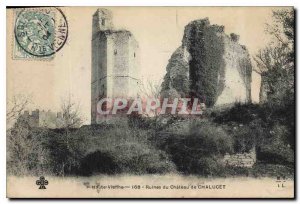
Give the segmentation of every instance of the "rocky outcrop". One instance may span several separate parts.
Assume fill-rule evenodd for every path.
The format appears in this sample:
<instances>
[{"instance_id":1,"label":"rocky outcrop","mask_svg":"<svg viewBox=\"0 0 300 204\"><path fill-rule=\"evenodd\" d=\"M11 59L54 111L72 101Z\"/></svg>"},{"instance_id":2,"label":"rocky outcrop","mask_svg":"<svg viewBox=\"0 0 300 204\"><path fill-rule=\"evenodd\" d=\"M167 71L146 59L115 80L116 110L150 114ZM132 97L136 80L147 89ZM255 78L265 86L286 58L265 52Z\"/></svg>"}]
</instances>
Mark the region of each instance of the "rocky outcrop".
<instances>
[{"instance_id":1,"label":"rocky outcrop","mask_svg":"<svg viewBox=\"0 0 300 204\"><path fill-rule=\"evenodd\" d=\"M251 78L252 68L249 54L245 46L238 44L239 36L233 33L229 36L224 33L224 26L211 25L207 17L206 19L197 20L190 22L185 28L182 44L172 55L167 66L167 71L162 84L162 97L196 97L202 99L205 104L210 107L216 105L228 104L238 102L247 102L251 101Z\"/></svg>"}]
</instances>

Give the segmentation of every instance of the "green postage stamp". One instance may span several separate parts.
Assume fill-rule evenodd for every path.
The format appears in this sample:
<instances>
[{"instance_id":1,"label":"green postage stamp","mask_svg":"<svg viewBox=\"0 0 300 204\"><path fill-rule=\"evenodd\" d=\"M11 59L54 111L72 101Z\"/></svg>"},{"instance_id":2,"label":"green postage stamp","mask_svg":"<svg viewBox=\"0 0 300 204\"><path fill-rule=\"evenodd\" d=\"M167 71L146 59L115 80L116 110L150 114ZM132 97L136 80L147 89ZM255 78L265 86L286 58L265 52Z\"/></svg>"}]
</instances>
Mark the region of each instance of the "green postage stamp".
<instances>
[{"instance_id":1,"label":"green postage stamp","mask_svg":"<svg viewBox=\"0 0 300 204\"><path fill-rule=\"evenodd\" d=\"M14 46L13 59L51 59L54 57L55 53L62 49L67 39L68 33L68 24L64 14L60 9L52 7L50 8L46 7L35 8L25 8L15 9L14 39Z\"/></svg>"}]
</instances>

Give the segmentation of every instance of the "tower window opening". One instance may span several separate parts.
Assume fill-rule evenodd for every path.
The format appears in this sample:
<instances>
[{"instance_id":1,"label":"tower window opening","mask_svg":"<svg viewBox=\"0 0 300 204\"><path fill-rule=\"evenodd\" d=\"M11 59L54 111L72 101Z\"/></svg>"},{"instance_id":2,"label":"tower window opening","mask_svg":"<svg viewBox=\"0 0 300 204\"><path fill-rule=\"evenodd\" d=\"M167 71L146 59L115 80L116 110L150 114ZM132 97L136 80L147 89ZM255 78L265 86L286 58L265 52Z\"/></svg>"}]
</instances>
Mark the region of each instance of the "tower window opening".
<instances>
[{"instance_id":1,"label":"tower window opening","mask_svg":"<svg viewBox=\"0 0 300 204\"><path fill-rule=\"evenodd\" d=\"M115 48L114 53L114 55L117 55L117 50Z\"/></svg>"},{"instance_id":2,"label":"tower window opening","mask_svg":"<svg viewBox=\"0 0 300 204\"><path fill-rule=\"evenodd\" d=\"M136 53L134 51L134 57L136 57Z\"/></svg>"},{"instance_id":3,"label":"tower window opening","mask_svg":"<svg viewBox=\"0 0 300 204\"><path fill-rule=\"evenodd\" d=\"M104 26L105 26L105 19L101 19L101 25Z\"/></svg>"}]
</instances>

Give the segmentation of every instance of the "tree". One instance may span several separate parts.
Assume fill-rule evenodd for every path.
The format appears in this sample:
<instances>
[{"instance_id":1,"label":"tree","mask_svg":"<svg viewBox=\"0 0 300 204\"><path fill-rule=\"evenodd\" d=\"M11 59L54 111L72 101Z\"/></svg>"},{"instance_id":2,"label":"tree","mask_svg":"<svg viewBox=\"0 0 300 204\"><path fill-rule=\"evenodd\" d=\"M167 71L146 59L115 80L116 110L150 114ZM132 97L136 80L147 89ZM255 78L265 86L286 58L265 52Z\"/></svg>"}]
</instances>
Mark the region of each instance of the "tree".
<instances>
[{"instance_id":1,"label":"tree","mask_svg":"<svg viewBox=\"0 0 300 204\"><path fill-rule=\"evenodd\" d=\"M29 95L17 94L19 95L15 95L11 97L13 98L7 100L7 110L6 115L7 125L13 125L14 122L18 119L28 106L32 103L31 98L31 96Z\"/></svg>"},{"instance_id":2,"label":"tree","mask_svg":"<svg viewBox=\"0 0 300 204\"><path fill-rule=\"evenodd\" d=\"M74 100L71 96L70 94L65 98L63 98L61 103L62 121L63 138L59 141L58 147L58 151L61 152L64 156L64 158L61 158L61 170L57 170L61 173L59 174L63 176L65 175L65 169L67 168L70 173L72 171L72 167L78 165L79 161L78 160L79 153L78 151L80 144L81 139L82 141L82 136L78 137L73 137L71 136L76 134L71 132L71 130L79 128L82 124L83 122L82 117L80 111L80 107L79 103L74 102Z\"/></svg>"},{"instance_id":3,"label":"tree","mask_svg":"<svg viewBox=\"0 0 300 204\"><path fill-rule=\"evenodd\" d=\"M61 111L63 115L62 126L63 129L68 130L72 128L79 128L82 124L83 122L82 117L80 111L80 107L79 103L75 103L71 96L69 94L67 98L62 99L61 106Z\"/></svg>"},{"instance_id":4,"label":"tree","mask_svg":"<svg viewBox=\"0 0 300 204\"><path fill-rule=\"evenodd\" d=\"M161 87L162 81L161 79L156 82L153 81L148 79L146 82L142 83L140 87L140 91L141 95L150 98L154 98L159 99L160 97Z\"/></svg>"},{"instance_id":5,"label":"tree","mask_svg":"<svg viewBox=\"0 0 300 204\"><path fill-rule=\"evenodd\" d=\"M273 36L274 40L279 42L285 46L288 46L292 55L288 56L292 59L294 58L294 28L295 24L294 17L294 10L292 9L282 9L284 10L273 11L273 20L274 18L273 24L267 24L267 26L266 30L269 34Z\"/></svg>"},{"instance_id":6,"label":"tree","mask_svg":"<svg viewBox=\"0 0 300 204\"><path fill-rule=\"evenodd\" d=\"M264 105L264 107L268 116L269 124L274 123L278 120L280 124L287 127L287 131L282 140L283 143L288 142L292 149L294 149L295 129L294 118L295 110L294 85L295 81L294 44L294 30L295 26L294 11L293 9L281 9L273 12L273 23L266 26L266 31L272 38L272 42L263 49L258 52L254 59L257 64L257 72L261 75L262 79L260 96L260 100Z\"/></svg>"},{"instance_id":7,"label":"tree","mask_svg":"<svg viewBox=\"0 0 300 204\"><path fill-rule=\"evenodd\" d=\"M21 94L14 96L8 100L6 118L7 116L7 122L9 127L6 132L7 140L7 159L8 173L15 175L39 174L43 174L48 169L44 167L48 166L48 150L43 144L47 130L45 129L32 128L28 117L22 117L22 113L26 110L31 102L31 96L28 96Z\"/></svg>"},{"instance_id":8,"label":"tree","mask_svg":"<svg viewBox=\"0 0 300 204\"><path fill-rule=\"evenodd\" d=\"M149 100L147 99L153 99L160 100L161 96L161 89L162 79L161 79L157 81L156 82L148 79L147 81L141 84L139 92L140 92L142 97L144 97L143 99ZM152 115L151 116L155 117L159 115L159 113L157 109L153 111L152 114L148 115L148 116Z\"/></svg>"},{"instance_id":9,"label":"tree","mask_svg":"<svg viewBox=\"0 0 300 204\"><path fill-rule=\"evenodd\" d=\"M294 10L286 10L273 11L273 24L267 24L266 32L272 36L272 42L267 46L263 49L260 50L254 58L257 64L257 68L255 71L262 75L261 101L266 102L266 101L271 102L277 104L284 103L286 99L293 101L294 99L294 30Z\"/></svg>"}]
</instances>

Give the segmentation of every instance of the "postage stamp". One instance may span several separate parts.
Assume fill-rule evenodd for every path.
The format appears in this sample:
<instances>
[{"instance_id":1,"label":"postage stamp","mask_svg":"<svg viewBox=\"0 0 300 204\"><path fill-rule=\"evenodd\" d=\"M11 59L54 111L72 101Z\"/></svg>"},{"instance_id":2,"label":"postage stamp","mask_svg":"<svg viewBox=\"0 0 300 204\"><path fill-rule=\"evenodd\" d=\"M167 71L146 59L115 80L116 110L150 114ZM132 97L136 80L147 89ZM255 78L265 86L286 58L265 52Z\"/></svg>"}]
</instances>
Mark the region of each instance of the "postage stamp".
<instances>
[{"instance_id":1,"label":"postage stamp","mask_svg":"<svg viewBox=\"0 0 300 204\"><path fill-rule=\"evenodd\" d=\"M54 57L55 53L62 49L67 40L68 34L68 24L65 16L62 11L58 8L50 7L35 7L33 8L28 8L16 9L15 14L14 37L15 41L14 46L14 54L13 58L18 59L51 59Z\"/></svg>"}]
</instances>

